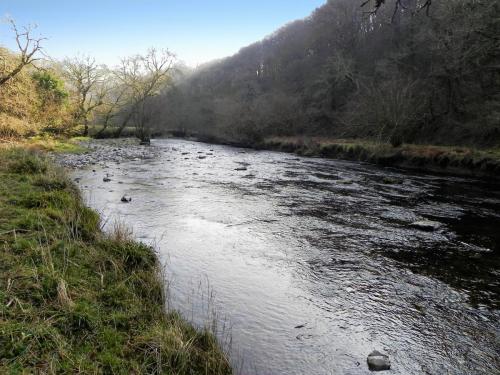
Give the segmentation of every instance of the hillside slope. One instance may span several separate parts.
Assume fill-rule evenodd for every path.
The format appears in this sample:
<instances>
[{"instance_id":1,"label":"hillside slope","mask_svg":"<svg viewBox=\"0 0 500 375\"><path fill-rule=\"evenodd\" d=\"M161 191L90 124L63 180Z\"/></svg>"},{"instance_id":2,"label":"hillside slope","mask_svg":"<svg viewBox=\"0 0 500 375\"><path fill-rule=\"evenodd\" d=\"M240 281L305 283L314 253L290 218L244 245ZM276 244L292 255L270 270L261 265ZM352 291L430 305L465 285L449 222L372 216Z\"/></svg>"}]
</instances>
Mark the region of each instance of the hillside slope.
<instances>
[{"instance_id":1,"label":"hillside slope","mask_svg":"<svg viewBox=\"0 0 500 375\"><path fill-rule=\"evenodd\" d=\"M157 133L173 130L251 144L269 136L303 135L369 139L380 141L497 147L500 142L500 75L498 36L500 6L498 2L463 0L440 1L432 4L429 15L419 11L419 0L406 1L407 7L399 9L393 17L391 1L375 15L367 15L358 2L349 0L330 0L308 18L290 23L263 40L242 49L236 55L208 65L182 80L162 97L149 104Z\"/></svg>"}]
</instances>

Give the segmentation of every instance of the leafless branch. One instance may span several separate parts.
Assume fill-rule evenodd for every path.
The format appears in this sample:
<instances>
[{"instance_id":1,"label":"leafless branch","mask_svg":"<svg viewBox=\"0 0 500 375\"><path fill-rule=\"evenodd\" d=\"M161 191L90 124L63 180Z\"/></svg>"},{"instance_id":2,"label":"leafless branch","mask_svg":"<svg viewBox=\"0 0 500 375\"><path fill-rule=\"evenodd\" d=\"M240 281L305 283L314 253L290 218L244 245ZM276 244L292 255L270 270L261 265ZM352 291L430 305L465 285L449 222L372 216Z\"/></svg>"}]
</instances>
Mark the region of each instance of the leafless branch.
<instances>
[{"instance_id":1,"label":"leafless branch","mask_svg":"<svg viewBox=\"0 0 500 375\"><path fill-rule=\"evenodd\" d=\"M42 37L36 38L32 37L33 29L36 28L31 26L23 27L21 31L13 20L11 18L9 22L15 35L16 44L20 54L20 61L13 69L8 72L4 73L0 76L0 86L4 84L22 71L27 66L38 60L37 54L42 53L42 43L47 39ZM4 65L5 67L5 60Z\"/></svg>"}]
</instances>

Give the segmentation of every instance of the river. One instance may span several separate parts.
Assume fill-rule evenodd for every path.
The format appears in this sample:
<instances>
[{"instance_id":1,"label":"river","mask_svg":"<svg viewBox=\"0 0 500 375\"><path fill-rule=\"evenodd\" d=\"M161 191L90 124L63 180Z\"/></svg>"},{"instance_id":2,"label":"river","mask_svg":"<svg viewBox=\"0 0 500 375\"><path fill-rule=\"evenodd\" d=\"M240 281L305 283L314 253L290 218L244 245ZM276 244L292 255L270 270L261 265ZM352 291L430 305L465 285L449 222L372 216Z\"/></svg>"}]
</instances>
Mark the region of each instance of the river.
<instances>
[{"instance_id":1,"label":"river","mask_svg":"<svg viewBox=\"0 0 500 375\"><path fill-rule=\"evenodd\" d=\"M152 146L158 149L158 157L103 165L74 171L86 201L106 218L108 227L118 218L131 226L139 239L155 245L166 268L170 294L169 303L196 324L203 324L212 308L217 312L218 327L230 326L232 361L240 374L286 375L303 374L369 374L365 358L374 349L390 355L392 367L388 374L500 374L500 186L470 179L434 176L382 168L362 163L303 157L278 152L258 151L179 140L154 140ZM422 218L442 222L441 230L428 232L412 228L410 224ZM125 193L133 199L129 204L120 202ZM111 182L102 182L105 175L110 176Z\"/></svg>"}]
</instances>

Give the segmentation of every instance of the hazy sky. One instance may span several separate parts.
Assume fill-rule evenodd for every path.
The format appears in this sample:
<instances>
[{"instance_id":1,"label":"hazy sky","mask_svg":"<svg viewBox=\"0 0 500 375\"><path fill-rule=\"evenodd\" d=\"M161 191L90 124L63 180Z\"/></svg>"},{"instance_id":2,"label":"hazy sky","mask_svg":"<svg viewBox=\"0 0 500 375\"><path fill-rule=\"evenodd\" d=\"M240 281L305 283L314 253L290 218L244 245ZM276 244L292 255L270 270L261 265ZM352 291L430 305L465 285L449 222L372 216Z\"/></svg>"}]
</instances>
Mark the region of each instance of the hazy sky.
<instances>
[{"instance_id":1,"label":"hazy sky","mask_svg":"<svg viewBox=\"0 0 500 375\"><path fill-rule=\"evenodd\" d=\"M84 53L93 55L101 62L113 65L123 56L144 51L151 46L168 48L177 54L180 59L192 66L218 58L234 54L242 47L263 38L281 26L295 19L306 17L316 8L327 0L170 0L86 0L82 1L64 0L0 0L0 16L4 22L6 16L12 17L20 25L34 23L38 24L38 32L49 39L45 44L45 50L51 56L58 58ZM7 25L3 22L0 25L0 45L13 46L13 36Z\"/></svg>"}]
</instances>

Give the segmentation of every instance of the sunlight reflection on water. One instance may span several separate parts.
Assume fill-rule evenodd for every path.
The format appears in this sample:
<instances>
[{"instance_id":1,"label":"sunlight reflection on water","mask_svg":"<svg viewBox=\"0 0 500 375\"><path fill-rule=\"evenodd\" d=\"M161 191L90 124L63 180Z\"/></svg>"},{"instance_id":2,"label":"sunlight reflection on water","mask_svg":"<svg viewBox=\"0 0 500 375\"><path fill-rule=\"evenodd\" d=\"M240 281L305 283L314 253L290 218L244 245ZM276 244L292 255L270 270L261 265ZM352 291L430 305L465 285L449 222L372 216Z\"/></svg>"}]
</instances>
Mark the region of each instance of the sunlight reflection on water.
<instances>
[{"instance_id":1,"label":"sunlight reflection on water","mask_svg":"<svg viewBox=\"0 0 500 375\"><path fill-rule=\"evenodd\" d=\"M500 371L498 359L499 321L500 189L470 180L409 174L356 163L295 157L281 153L252 151L178 140L160 140L152 143L162 151L158 159L107 165L106 169L75 171L88 202L108 219L119 218L131 225L139 238L147 242L156 241L162 260L167 263L173 306L200 325L207 315L193 290L209 286L215 294L213 303L232 326L234 360L245 374L367 374L366 357L373 349L385 351L391 356L392 374L491 374ZM438 232L421 232L408 225L423 218L441 221L446 229ZM124 193L133 197L132 204L123 204L119 200ZM104 172L113 174L110 184L101 182ZM386 184L383 179L388 174L397 184ZM246 164L247 170L235 170ZM199 160L200 153L208 157Z\"/></svg>"}]
</instances>

